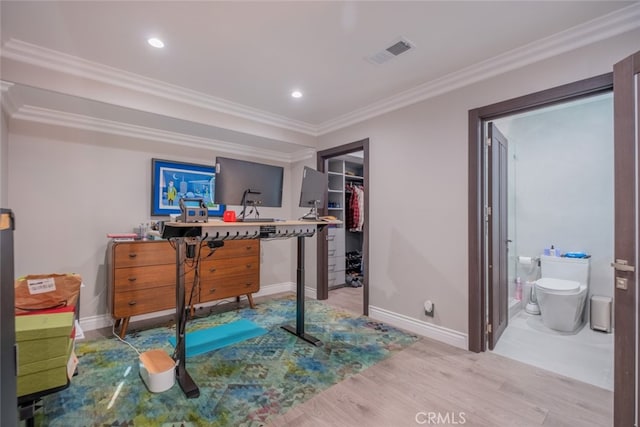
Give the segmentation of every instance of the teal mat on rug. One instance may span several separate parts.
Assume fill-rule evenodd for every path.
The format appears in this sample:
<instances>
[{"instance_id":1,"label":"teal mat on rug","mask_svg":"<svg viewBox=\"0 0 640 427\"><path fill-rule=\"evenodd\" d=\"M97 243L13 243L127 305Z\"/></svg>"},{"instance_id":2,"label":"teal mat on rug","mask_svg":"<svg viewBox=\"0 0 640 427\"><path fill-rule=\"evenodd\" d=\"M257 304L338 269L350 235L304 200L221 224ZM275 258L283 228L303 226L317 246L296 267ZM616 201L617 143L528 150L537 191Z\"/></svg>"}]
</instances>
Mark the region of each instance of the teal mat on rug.
<instances>
[{"instance_id":1,"label":"teal mat on rug","mask_svg":"<svg viewBox=\"0 0 640 427\"><path fill-rule=\"evenodd\" d=\"M267 330L246 319L243 319L222 325L185 333L185 348L187 358L206 353L215 350L249 339L254 338L267 333ZM176 342L176 336L170 336L169 341L175 348Z\"/></svg>"},{"instance_id":2,"label":"teal mat on rug","mask_svg":"<svg viewBox=\"0 0 640 427\"><path fill-rule=\"evenodd\" d=\"M36 425L59 427L92 426L182 426L261 426L298 404L306 401L327 388L356 374L414 343L417 337L363 316L357 316L313 300L306 300L306 332L322 340L325 345L316 348L279 327L295 323L295 297L288 297L257 304L256 309L245 308L194 319L187 324L187 332L202 330L240 320L248 320L267 330L265 334L187 359L186 368L200 389L200 397L188 400L177 383L167 392L155 394L147 390L139 375L138 356L130 347L113 338L76 342L76 353L79 357L78 374L67 389L43 398L43 407L36 416ZM169 355L174 351L167 339L175 334L175 327L159 327L127 335L127 340L139 350L164 349Z\"/></svg>"}]
</instances>

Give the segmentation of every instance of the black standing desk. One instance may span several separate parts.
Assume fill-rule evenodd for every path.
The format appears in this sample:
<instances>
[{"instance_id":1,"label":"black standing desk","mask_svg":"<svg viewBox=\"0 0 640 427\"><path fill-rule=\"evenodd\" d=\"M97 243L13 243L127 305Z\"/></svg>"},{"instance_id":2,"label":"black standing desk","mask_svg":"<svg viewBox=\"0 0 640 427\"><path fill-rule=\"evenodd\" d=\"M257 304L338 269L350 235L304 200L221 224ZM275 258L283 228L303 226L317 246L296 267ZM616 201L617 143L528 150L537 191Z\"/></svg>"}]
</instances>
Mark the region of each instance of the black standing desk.
<instances>
[{"instance_id":1,"label":"black standing desk","mask_svg":"<svg viewBox=\"0 0 640 427\"><path fill-rule=\"evenodd\" d=\"M304 283L305 238L313 236L319 230L330 224L341 224L341 221L315 221L309 220L265 222L225 222L218 220L210 220L206 222L191 223L173 222L165 223L162 232L162 236L175 242L176 254L176 378L185 395L189 398L195 398L199 396L199 389L186 370L185 327L184 329L185 301L184 265L187 256L187 245L200 245L203 239L216 241L250 239L280 239L297 238L296 313L296 323L295 327L287 325L281 328L316 346L321 346L322 342L304 331L305 300L304 293L305 288Z\"/></svg>"}]
</instances>

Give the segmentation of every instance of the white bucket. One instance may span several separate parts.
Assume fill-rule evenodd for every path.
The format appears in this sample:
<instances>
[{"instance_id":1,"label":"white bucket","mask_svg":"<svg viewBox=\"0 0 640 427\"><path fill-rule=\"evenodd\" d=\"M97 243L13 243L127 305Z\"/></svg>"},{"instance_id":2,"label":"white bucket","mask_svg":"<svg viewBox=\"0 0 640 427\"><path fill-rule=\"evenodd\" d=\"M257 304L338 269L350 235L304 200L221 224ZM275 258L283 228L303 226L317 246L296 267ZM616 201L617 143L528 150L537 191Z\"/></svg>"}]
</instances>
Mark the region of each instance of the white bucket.
<instances>
[{"instance_id":1,"label":"white bucket","mask_svg":"<svg viewBox=\"0 0 640 427\"><path fill-rule=\"evenodd\" d=\"M149 391L156 393L163 392L171 388L175 382L175 369L176 363L165 351L157 349L145 352L140 355L140 375Z\"/></svg>"}]
</instances>

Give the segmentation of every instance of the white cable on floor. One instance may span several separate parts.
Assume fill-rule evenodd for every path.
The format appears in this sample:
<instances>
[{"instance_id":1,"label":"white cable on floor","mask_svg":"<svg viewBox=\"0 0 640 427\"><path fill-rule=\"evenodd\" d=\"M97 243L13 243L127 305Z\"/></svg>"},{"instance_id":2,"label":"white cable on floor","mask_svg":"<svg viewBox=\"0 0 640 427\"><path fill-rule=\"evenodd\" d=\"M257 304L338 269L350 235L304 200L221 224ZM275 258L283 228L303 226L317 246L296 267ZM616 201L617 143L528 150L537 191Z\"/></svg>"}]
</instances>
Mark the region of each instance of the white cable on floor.
<instances>
[{"instance_id":1,"label":"white cable on floor","mask_svg":"<svg viewBox=\"0 0 640 427\"><path fill-rule=\"evenodd\" d=\"M127 341L123 339L118 335L116 334L115 329L115 323L112 323L112 330L113 336L117 338L120 341L128 345L129 346L140 356L141 354L137 348Z\"/></svg>"}]
</instances>

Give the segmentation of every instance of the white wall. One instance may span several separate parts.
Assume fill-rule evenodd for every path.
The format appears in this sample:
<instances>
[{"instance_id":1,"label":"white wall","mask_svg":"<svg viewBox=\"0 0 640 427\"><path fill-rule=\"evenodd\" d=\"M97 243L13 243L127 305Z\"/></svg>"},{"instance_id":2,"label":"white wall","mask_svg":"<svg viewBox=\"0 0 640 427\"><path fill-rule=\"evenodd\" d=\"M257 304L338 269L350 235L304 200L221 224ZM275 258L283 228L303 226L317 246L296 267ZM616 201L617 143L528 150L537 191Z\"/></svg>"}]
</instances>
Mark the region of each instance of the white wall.
<instances>
[{"instance_id":1,"label":"white wall","mask_svg":"<svg viewBox=\"0 0 640 427\"><path fill-rule=\"evenodd\" d=\"M18 226L15 233L15 257L16 277L28 274L63 272L75 272L82 276L86 286L81 292L81 318L107 314L107 291L105 258L109 232L131 232L139 223L161 218L150 218L151 158L158 158L203 164L213 164L216 155L221 154L205 150L171 146L155 142L110 137L92 132L59 132L56 128L32 126L18 126L19 133L9 133L9 202L16 215ZM295 267L291 255L295 241L263 242L261 273L261 285L295 282ZM262 216L287 217L291 209L290 168L285 164L284 178L283 208L262 208ZM258 159L249 159L268 163Z\"/></svg>"},{"instance_id":2,"label":"white wall","mask_svg":"<svg viewBox=\"0 0 640 427\"><path fill-rule=\"evenodd\" d=\"M613 141L613 105L612 94L597 97L510 118L499 119L496 123L508 139L510 152L515 153L515 159L510 159L514 167L514 181L508 185L515 188L515 203L509 207L515 214L515 235L509 235L513 241L514 255L537 256L552 244L562 252L575 251L585 251L591 255L591 273L589 294L613 297L612 274L610 263L613 258L613 228L614 224L613 195L614 186ZM524 278L529 266L520 267L517 274Z\"/></svg>"},{"instance_id":3,"label":"white wall","mask_svg":"<svg viewBox=\"0 0 640 427\"><path fill-rule=\"evenodd\" d=\"M468 326L468 110L612 71L613 64L637 50L640 31L631 32L476 83L320 137L319 150L370 137L371 182L370 187L370 304L410 318L466 333ZM422 304L425 299L433 299L436 309L434 319L424 316Z\"/></svg>"}]
</instances>

